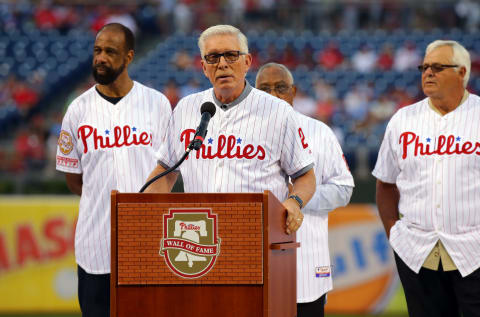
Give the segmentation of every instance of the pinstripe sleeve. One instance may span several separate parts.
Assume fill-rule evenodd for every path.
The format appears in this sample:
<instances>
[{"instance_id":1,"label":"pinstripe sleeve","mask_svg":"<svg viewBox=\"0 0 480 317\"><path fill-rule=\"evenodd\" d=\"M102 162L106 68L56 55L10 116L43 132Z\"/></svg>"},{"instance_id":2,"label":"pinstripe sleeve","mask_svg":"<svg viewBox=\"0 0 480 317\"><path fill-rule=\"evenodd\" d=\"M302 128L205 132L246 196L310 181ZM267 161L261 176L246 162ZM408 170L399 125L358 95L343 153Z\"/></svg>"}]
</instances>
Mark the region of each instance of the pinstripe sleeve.
<instances>
[{"instance_id":1,"label":"pinstripe sleeve","mask_svg":"<svg viewBox=\"0 0 480 317\"><path fill-rule=\"evenodd\" d=\"M174 132L175 122L174 121L175 113L170 116L164 138L159 150L157 151L156 156L157 162L165 168L170 167L174 165L176 161L175 148L176 141L174 136L176 135L175 130Z\"/></svg>"},{"instance_id":2,"label":"pinstripe sleeve","mask_svg":"<svg viewBox=\"0 0 480 317\"><path fill-rule=\"evenodd\" d=\"M374 169L371 174L381 181L387 183L396 183L397 176L400 174L400 168L398 164L397 156L394 149L394 145L396 144L395 137L396 134L395 129L396 124L395 124L397 116L393 116L391 120L387 126L386 130L378 155L376 164Z\"/></svg>"},{"instance_id":3,"label":"pinstripe sleeve","mask_svg":"<svg viewBox=\"0 0 480 317\"><path fill-rule=\"evenodd\" d=\"M80 174L83 172L81 164L81 154L77 147L78 136L76 132L79 120L76 104L75 100L68 108L62 122L62 127L57 144L56 165L56 169L63 172Z\"/></svg>"},{"instance_id":4,"label":"pinstripe sleeve","mask_svg":"<svg viewBox=\"0 0 480 317\"><path fill-rule=\"evenodd\" d=\"M153 141L153 148L155 152L159 151L160 147L164 142L166 133L168 126L172 113L171 106L169 100L162 94L157 92L155 97L156 99L151 104L158 105L157 116L159 121L156 126L156 130L155 137Z\"/></svg>"},{"instance_id":5,"label":"pinstripe sleeve","mask_svg":"<svg viewBox=\"0 0 480 317\"><path fill-rule=\"evenodd\" d=\"M282 127L283 139L283 146L281 152L281 158L280 160L282 169L290 176L296 174L303 169L310 166L311 169L315 163L302 128L300 126L297 115L292 108L285 108L284 119L284 123ZM308 169L302 172L305 173Z\"/></svg>"}]
</instances>

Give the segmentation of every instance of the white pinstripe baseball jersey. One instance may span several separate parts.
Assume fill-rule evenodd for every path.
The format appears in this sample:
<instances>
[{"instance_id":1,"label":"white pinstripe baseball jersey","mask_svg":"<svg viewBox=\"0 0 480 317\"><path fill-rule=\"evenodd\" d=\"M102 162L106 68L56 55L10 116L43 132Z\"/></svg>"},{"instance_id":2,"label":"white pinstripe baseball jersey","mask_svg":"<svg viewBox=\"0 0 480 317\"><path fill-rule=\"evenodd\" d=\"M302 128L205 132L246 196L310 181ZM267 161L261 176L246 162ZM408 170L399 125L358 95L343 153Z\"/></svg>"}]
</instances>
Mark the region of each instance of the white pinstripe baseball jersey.
<instances>
[{"instance_id":1,"label":"white pinstripe baseball jersey","mask_svg":"<svg viewBox=\"0 0 480 317\"><path fill-rule=\"evenodd\" d=\"M83 174L83 183L79 209L79 214L75 236L75 253L77 262L86 272L94 274L110 273L110 192L114 189L124 192L138 192L152 170L156 165L155 152L160 148L171 113L170 103L164 95L135 81L133 88L115 105L102 98L94 86L73 101L66 112L62 125L62 129L57 148L57 169L64 172Z\"/></svg>"},{"instance_id":2,"label":"white pinstripe baseball jersey","mask_svg":"<svg viewBox=\"0 0 480 317\"><path fill-rule=\"evenodd\" d=\"M390 242L394 250L411 269L418 272L437 241L441 240L463 277L480 267L480 97L470 94L466 100L453 111L441 116L430 107L427 98L417 103L399 110L392 118L388 125L379 153L373 175L383 182L396 184L400 193L399 211L403 216L392 228L390 234Z\"/></svg>"},{"instance_id":3,"label":"white pinstripe baseball jersey","mask_svg":"<svg viewBox=\"0 0 480 317\"><path fill-rule=\"evenodd\" d=\"M316 191L313 197L303 209L304 219L302 224L297 233L297 241L301 242L301 246L297 251L297 302L304 303L314 301L327 292L332 289L332 282L328 242L328 213L334 209L348 204L353 190L354 182L343 155L342 150L336 137L329 127L322 122L298 113L300 125L307 136L308 143L313 152L315 165L316 185Z\"/></svg>"},{"instance_id":4,"label":"white pinstripe baseball jersey","mask_svg":"<svg viewBox=\"0 0 480 317\"><path fill-rule=\"evenodd\" d=\"M217 106L216 113L210 122L204 143L199 151L191 153L189 157L180 167L184 183L185 192L262 192L268 189L281 201L287 198L288 191L288 175L294 175L311 168L314 159L302 145L298 132L299 128L295 113L288 104L247 84L243 94L226 111ZM180 101L174 110L167 133L165 142L158 153L159 162L167 166L172 166L180 159L193 136L200 119L200 107L205 102L218 102L213 95L213 88L187 96Z\"/></svg>"}]
</instances>

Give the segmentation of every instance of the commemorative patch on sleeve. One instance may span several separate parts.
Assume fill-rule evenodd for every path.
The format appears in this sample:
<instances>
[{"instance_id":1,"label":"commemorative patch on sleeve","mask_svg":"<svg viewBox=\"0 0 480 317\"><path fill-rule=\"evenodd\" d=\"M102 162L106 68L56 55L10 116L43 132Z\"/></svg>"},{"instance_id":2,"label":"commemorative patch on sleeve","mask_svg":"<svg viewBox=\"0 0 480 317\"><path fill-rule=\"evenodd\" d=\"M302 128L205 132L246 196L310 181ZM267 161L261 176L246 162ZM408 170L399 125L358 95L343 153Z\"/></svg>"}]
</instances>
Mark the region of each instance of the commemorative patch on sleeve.
<instances>
[{"instance_id":1,"label":"commemorative patch on sleeve","mask_svg":"<svg viewBox=\"0 0 480 317\"><path fill-rule=\"evenodd\" d=\"M56 162L57 166L62 166L74 168L78 167L78 159L74 159L61 156L56 155Z\"/></svg>"},{"instance_id":2,"label":"commemorative patch on sleeve","mask_svg":"<svg viewBox=\"0 0 480 317\"><path fill-rule=\"evenodd\" d=\"M67 155L72 151L73 147L72 137L71 134L64 130L63 129L60 133L59 137L58 142L57 141L60 151L65 155Z\"/></svg>"}]
</instances>

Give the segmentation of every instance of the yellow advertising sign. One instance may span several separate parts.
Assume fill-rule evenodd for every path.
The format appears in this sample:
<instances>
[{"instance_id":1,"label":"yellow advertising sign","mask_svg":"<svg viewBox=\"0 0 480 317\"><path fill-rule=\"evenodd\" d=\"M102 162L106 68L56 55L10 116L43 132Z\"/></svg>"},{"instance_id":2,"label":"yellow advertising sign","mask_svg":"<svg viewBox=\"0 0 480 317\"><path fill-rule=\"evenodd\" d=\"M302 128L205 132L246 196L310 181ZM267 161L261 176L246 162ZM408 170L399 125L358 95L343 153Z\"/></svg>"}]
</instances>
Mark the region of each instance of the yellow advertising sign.
<instances>
[{"instance_id":1,"label":"yellow advertising sign","mask_svg":"<svg viewBox=\"0 0 480 317\"><path fill-rule=\"evenodd\" d=\"M1 196L0 201L0 313L9 312L78 312L76 266L74 256L74 236L76 219L78 212L78 198L57 196L53 197L45 197L23 196L15 197Z\"/></svg>"}]
</instances>

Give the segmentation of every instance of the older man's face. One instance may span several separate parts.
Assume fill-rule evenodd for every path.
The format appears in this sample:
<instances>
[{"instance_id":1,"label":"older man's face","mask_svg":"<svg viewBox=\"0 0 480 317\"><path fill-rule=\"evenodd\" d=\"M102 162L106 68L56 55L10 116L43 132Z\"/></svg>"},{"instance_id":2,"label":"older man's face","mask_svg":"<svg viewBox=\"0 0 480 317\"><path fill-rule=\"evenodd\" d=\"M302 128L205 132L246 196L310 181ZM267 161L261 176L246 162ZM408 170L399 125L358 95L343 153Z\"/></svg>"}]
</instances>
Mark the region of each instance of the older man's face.
<instances>
[{"instance_id":1,"label":"older man's face","mask_svg":"<svg viewBox=\"0 0 480 317\"><path fill-rule=\"evenodd\" d=\"M208 79L209 79L216 91L222 91L223 95L227 94L232 96L235 98L239 96L243 90L245 77L252 60L249 54L239 55L238 61L228 62L224 56L220 57L218 63L210 64L205 61L202 56L202 61L201 61L204 73ZM242 53L247 53L241 51L238 39L233 35L216 35L208 37L205 41L203 55L214 54L222 54L231 51L239 51Z\"/></svg>"},{"instance_id":2,"label":"older man's face","mask_svg":"<svg viewBox=\"0 0 480 317\"><path fill-rule=\"evenodd\" d=\"M291 105L293 105L293 99L294 99L296 90L287 74L279 67L272 66L264 69L258 76L256 84L256 88L262 90L283 100L287 102Z\"/></svg>"},{"instance_id":3,"label":"older man's face","mask_svg":"<svg viewBox=\"0 0 480 317\"><path fill-rule=\"evenodd\" d=\"M426 96L433 98L443 98L458 90L463 90L463 78L465 74L464 68L444 68L439 71L435 71L430 67L422 73L422 87ZM424 66L433 64L446 65L453 65L452 59L453 57L453 49L449 46L440 46L435 49L425 56L423 64Z\"/></svg>"}]
</instances>

